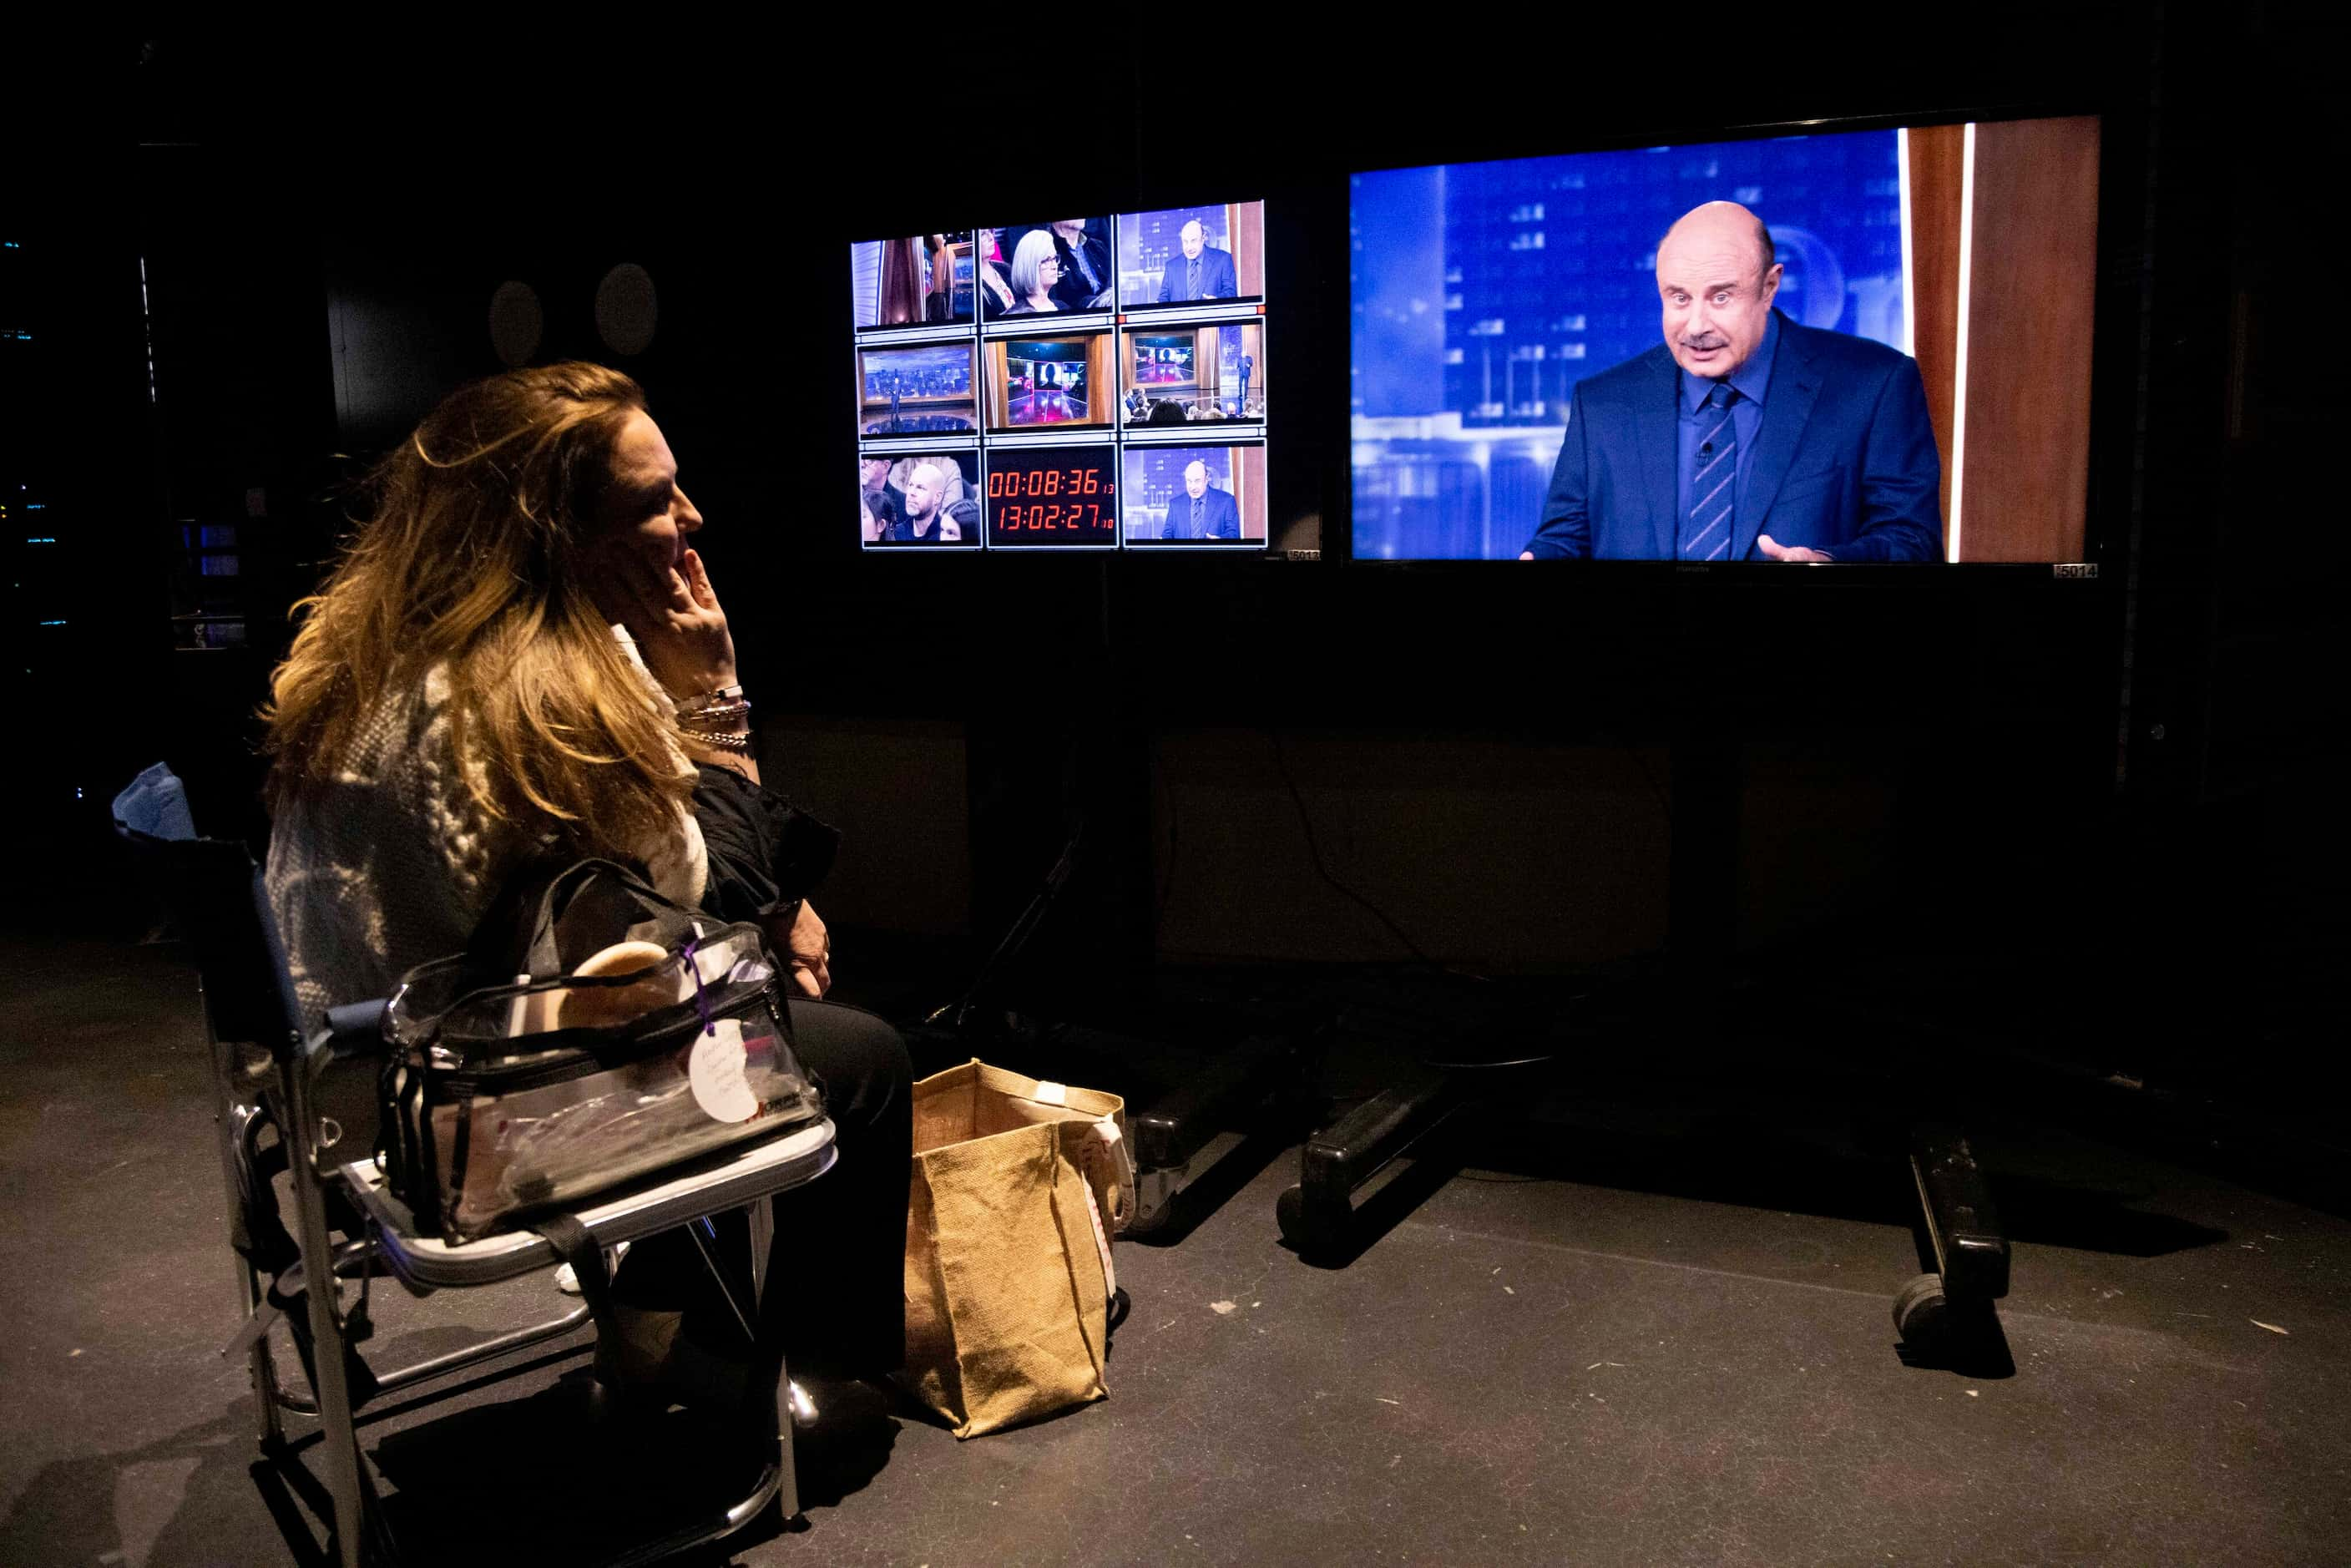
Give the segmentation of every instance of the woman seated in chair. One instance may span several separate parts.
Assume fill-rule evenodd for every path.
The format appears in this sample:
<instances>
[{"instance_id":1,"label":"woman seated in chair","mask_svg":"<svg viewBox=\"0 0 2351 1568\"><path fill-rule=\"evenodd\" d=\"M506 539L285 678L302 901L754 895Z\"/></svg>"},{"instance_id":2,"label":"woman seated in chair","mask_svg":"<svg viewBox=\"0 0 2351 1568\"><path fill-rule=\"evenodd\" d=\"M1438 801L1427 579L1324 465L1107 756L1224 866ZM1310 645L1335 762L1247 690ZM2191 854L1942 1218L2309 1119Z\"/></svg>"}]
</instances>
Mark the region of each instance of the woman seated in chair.
<instances>
[{"instance_id":1,"label":"woman seated in chair","mask_svg":"<svg viewBox=\"0 0 2351 1568\"><path fill-rule=\"evenodd\" d=\"M374 470L371 509L320 591L297 607L302 622L267 706L274 825L266 877L304 1010L386 995L409 967L460 950L508 876L543 856L599 856L634 864L673 902L766 925L799 989L789 1016L802 1062L823 1081L841 1158L832 1172L778 1201L777 1244L822 1269L817 1288L770 1292L793 1373L861 1378L894 1369L903 1355L903 1258L911 1138L904 1043L872 1014L820 1000L830 985L828 935L794 880L791 809L760 786L727 619L692 537L705 526L638 385L621 372L577 361L499 374L454 393ZM742 1391L739 1334L687 1237L674 1232L639 1243L613 1281L616 1328L597 1347L600 1379L707 1399ZM731 1249L748 1248L744 1217L735 1214Z\"/></svg>"}]
</instances>

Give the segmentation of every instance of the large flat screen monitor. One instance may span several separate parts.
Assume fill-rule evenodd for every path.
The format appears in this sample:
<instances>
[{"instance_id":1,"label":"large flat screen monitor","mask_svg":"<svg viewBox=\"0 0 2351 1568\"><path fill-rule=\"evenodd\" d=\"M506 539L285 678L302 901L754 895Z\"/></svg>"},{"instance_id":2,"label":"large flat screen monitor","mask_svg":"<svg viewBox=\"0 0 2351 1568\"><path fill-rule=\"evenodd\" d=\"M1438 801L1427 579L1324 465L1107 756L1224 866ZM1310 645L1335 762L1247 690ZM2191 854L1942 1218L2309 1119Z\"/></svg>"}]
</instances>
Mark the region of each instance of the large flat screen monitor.
<instances>
[{"instance_id":1,"label":"large flat screen monitor","mask_svg":"<svg viewBox=\"0 0 2351 1568\"><path fill-rule=\"evenodd\" d=\"M868 552L1126 548L1261 550L1267 547L1268 369L1263 203L1239 202L938 231L852 246L860 481L858 542Z\"/></svg>"},{"instance_id":2,"label":"large flat screen monitor","mask_svg":"<svg viewBox=\"0 0 2351 1568\"><path fill-rule=\"evenodd\" d=\"M2095 116L1804 134L1363 172L1351 177L1352 536L1357 559L1543 559L1754 562L2076 562L2085 555L2100 126Z\"/></svg>"}]
</instances>

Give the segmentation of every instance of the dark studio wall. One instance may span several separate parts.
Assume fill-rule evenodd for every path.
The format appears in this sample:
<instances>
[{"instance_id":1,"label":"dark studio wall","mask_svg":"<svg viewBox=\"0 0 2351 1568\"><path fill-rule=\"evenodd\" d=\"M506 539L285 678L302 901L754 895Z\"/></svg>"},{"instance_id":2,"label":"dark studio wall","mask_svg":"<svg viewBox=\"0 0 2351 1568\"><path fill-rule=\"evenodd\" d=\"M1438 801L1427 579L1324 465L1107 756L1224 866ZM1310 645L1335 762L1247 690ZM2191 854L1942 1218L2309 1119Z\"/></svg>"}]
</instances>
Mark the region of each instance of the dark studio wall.
<instances>
[{"instance_id":1,"label":"dark studio wall","mask_svg":"<svg viewBox=\"0 0 2351 1568\"><path fill-rule=\"evenodd\" d=\"M1790 39L1755 39L1695 104L1663 88L1671 53L1640 32L1548 29L1522 65L1462 37L1254 56L1269 84L1228 117L1163 112L1164 50L1121 34L1091 94L1040 94L1035 63L982 47L909 114L904 74L816 65L762 36L658 39L643 48L481 39L382 72L412 90L422 71L468 111L383 120L334 79L365 62L328 44L241 49L175 34L125 84L119 112L148 147L130 150L144 239L166 277L155 320L180 403L164 411L159 469L225 507L267 490L252 648L198 684L170 674L175 744L225 801L249 800L257 766L232 737L335 525L321 491L465 377L497 370L487 315L501 282L529 283L545 314L541 352L604 358L640 376L680 457L762 713L770 773L852 835L828 900L844 926L991 943L1082 818L1087 854L1067 919L1038 946L1040 974L1096 972L1168 956L1395 960L1403 945L1318 873L1312 856L1439 958L1503 972L1570 968L1656 951L1669 936L1846 974L1883 956L1956 966L2034 962L2095 977L2119 1053L2152 1015L2148 956L2210 942L2270 973L2288 946L2252 937L2307 866L2300 714L2322 685L2301 657L2326 617L2316 574L2262 574L2225 544L2258 526L2274 443L2308 428L2264 324L2283 303L2262 203L2280 193L2271 139L2317 129L2304 103L2238 86L2248 71L2293 69L2294 22L2260 9L2215 23L2119 5L1892 27L1856 63ZM2090 508L2098 582L1938 571L1914 582L1648 576L1598 587L1563 573L1277 560L862 560L848 542L845 244L896 226L1264 194L1273 233L1269 347L1290 397L1275 435L1274 528L1292 543L1344 540L1345 172L1831 116L1957 113L1992 107L2107 115ZM594 325L597 283L624 261L651 274L660 303L652 346L615 360ZM287 84L319 116L290 139L236 107ZM1625 61L1600 78L1541 66L1545 55ZM560 110L507 85L560 78Z\"/></svg>"}]
</instances>

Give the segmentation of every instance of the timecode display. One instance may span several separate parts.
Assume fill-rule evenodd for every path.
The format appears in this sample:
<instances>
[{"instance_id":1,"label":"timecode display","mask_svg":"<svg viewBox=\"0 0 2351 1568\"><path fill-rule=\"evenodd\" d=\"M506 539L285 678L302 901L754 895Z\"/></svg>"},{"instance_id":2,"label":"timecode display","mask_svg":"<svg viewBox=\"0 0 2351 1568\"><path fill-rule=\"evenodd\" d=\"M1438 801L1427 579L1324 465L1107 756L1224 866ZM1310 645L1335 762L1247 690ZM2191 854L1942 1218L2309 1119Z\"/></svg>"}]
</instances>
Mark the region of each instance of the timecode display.
<instances>
[{"instance_id":1,"label":"timecode display","mask_svg":"<svg viewBox=\"0 0 2351 1568\"><path fill-rule=\"evenodd\" d=\"M1072 497L1109 494L1113 486L1108 477L1091 466L1081 468L1058 467L1031 470L1025 473L997 471L989 475L987 492L990 500L1000 498L1053 497L1066 493Z\"/></svg>"},{"instance_id":2,"label":"timecode display","mask_svg":"<svg viewBox=\"0 0 2351 1568\"><path fill-rule=\"evenodd\" d=\"M1114 545L1118 537L1114 458L1108 450L1074 456L1065 453L992 454L986 486L987 528L992 545Z\"/></svg>"},{"instance_id":3,"label":"timecode display","mask_svg":"<svg viewBox=\"0 0 2351 1568\"><path fill-rule=\"evenodd\" d=\"M1114 536L1115 517L1098 503L1070 503L1000 505L995 511L995 526L1000 535L1026 532L1082 532L1108 538Z\"/></svg>"}]
</instances>

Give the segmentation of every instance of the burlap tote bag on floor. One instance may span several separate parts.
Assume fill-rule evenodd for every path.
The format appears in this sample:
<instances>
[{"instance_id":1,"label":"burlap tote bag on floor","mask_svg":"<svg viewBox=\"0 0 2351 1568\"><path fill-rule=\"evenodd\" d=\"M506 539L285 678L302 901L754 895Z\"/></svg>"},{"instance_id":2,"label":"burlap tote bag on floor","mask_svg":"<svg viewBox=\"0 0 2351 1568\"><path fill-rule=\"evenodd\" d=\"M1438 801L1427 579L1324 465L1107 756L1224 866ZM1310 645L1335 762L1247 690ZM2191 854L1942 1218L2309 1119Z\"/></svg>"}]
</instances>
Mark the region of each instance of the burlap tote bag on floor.
<instances>
[{"instance_id":1,"label":"burlap tote bag on floor","mask_svg":"<svg viewBox=\"0 0 2351 1568\"><path fill-rule=\"evenodd\" d=\"M905 1270L907 1351L904 1380L915 1396L947 1420L959 1438L977 1436L1105 1396L1102 1374L1115 1281L1110 1245L1133 1200L1133 1178L1119 1097L1040 1081L974 1061L920 1081L913 1086L914 1151Z\"/></svg>"}]
</instances>

